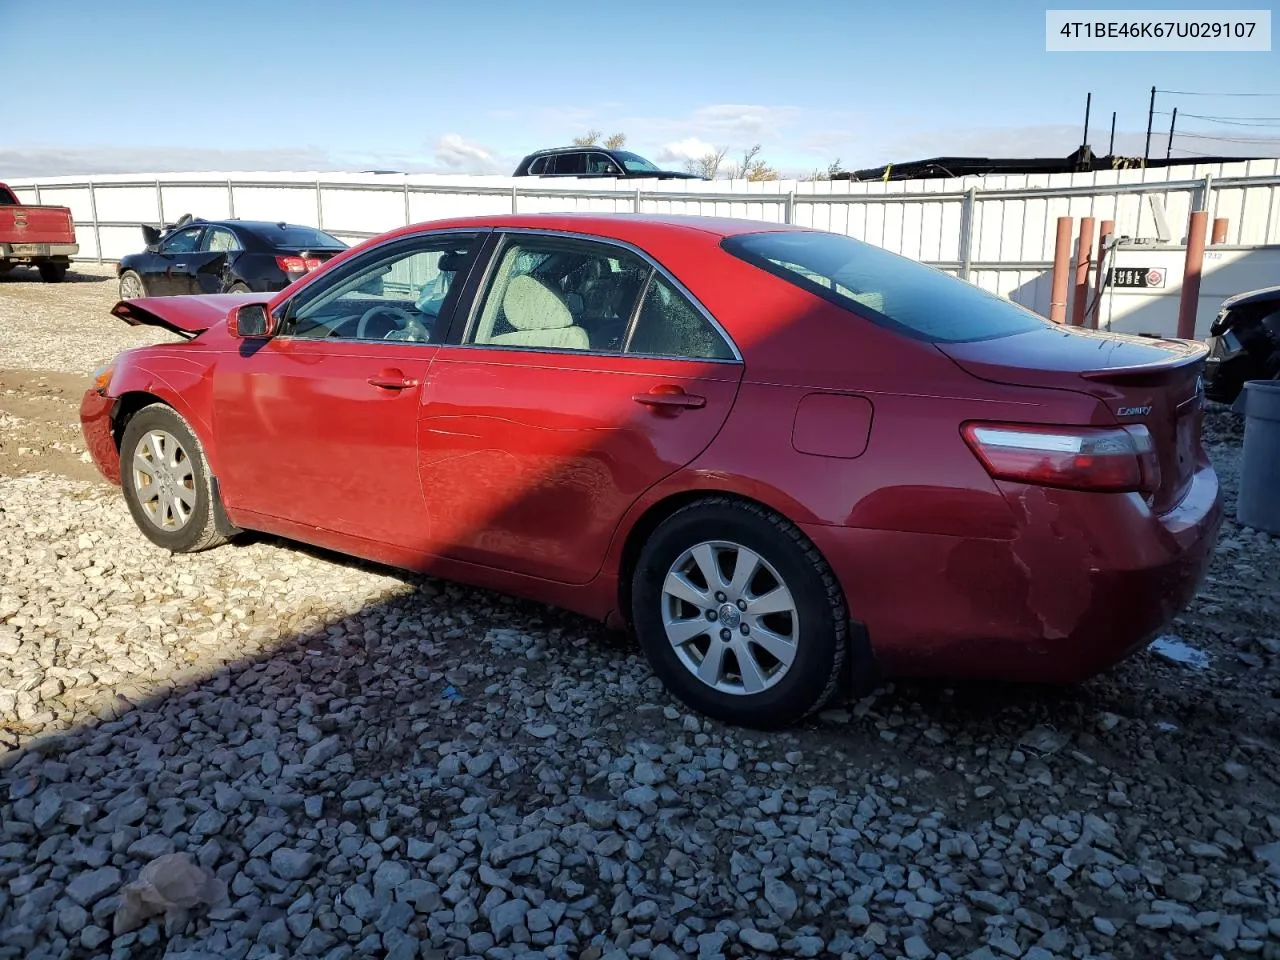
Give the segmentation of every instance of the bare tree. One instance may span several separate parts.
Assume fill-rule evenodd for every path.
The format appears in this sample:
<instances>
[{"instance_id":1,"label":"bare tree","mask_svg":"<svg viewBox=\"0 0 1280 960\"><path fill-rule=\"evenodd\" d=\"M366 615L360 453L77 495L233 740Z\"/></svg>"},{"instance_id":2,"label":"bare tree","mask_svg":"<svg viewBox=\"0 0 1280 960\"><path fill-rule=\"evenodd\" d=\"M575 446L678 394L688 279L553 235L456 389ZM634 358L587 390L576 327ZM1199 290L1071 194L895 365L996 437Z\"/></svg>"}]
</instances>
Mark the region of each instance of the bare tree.
<instances>
[{"instance_id":1,"label":"bare tree","mask_svg":"<svg viewBox=\"0 0 1280 960\"><path fill-rule=\"evenodd\" d=\"M710 179L715 179L728 152L728 147L722 147L705 154L700 157L686 160L685 167L686 171Z\"/></svg>"},{"instance_id":2,"label":"bare tree","mask_svg":"<svg viewBox=\"0 0 1280 960\"><path fill-rule=\"evenodd\" d=\"M607 148L615 150L623 148L626 142L626 133L618 132L606 138L603 145Z\"/></svg>"},{"instance_id":3,"label":"bare tree","mask_svg":"<svg viewBox=\"0 0 1280 960\"><path fill-rule=\"evenodd\" d=\"M823 171L816 169L802 179L806 181L816 181L833 180L840 174L845 172L841 166L838 158L828 165L827 169Z\"/></svg>"},{"instance_id":4,"label":"bare tree","mask_svg":"<svg viewBox=\"0 0 1280 960\"><path fill-rule=\"evenodd\" d=\"M744 151L743 158L740 164L731 165L728 173L729 179L745 179L751 181L769 181L781 179L779 172L758 157L762 145L758 143Z\"/></svg>"},{"instance_id":5,"label":"bare tree","mask_svg":"<svg viewBox=\"0 0 1280 960\"><path fill-rule=\"evenodd\" d=\"M599 130L589 130L585 135L573 138L572 144L576 146L591 146L596 144L602 135Z\"/></svg>"}]
</instances>

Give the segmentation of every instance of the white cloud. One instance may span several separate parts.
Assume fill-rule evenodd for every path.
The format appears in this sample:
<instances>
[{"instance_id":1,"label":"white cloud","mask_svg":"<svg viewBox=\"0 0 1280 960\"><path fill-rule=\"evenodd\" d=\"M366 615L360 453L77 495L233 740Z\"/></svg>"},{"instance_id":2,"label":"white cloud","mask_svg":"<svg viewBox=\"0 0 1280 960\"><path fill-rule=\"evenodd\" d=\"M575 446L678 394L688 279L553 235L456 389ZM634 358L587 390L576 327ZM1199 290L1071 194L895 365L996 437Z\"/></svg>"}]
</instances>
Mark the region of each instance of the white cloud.
<instances>
[{"instance_id":1,"label":"white cloud","mask_svg":"<svg viewBox=\"0 0 1280 960\"><path fill-rule=\"evenodd\" d=\"M660 148L655 158L658 162L669 163L680 162L692 159L698 159L708 154L717 152L717 148L711 144L696 137L688 137L682 140L669 143Z\"/></svg>"},{"instance_id":2,"label":"white cloud","mask_svg":"<svg viewBox=\"0 0 1280 960\"><path fill-rule=\"evenodd\" d=\"M481 145L467 141L459 134L445 134L436 144L434 150L436 159L441 163L459 172L472 173L493 173L498 172L499 167L492 151Z\"/></svg>"}]
</instances>

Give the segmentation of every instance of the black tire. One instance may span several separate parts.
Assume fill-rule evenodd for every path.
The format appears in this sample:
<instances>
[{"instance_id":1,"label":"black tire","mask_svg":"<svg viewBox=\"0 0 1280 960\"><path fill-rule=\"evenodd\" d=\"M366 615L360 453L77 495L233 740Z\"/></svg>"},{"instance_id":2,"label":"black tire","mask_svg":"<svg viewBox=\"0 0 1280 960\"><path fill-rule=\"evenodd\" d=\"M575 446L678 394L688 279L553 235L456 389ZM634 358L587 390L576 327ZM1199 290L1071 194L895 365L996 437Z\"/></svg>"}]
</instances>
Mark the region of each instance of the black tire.
<instances>
[{"instance_id":1,"label":"black tire","mask_svg":"<svg viewBox=\"0 0 1280 960\"><path fill-rule=\"evenodd\" d=\"M119 283L119 291L120 299L125 300L149 296L143 278L134 270L126 270L120 274ZM137 293L127 292L126 287L136 283Z\"/></svg>"},{"instance_id":2,"label":"black tire","mask_svg":"<svg viewBox=\"0 0 1280 960\"><path fill-rule=\"evenodd\" d=\"M725 497L703 499L676 511L657 528L643 546L632 575L632 624L652 668L673 695L695 711L728 723L760 729L776 729L790 725L821 709L837 690L849 648L849 625L844 597L835 576L818 550L792 522L761 506ZM668 574L688 549L710 541L726 542L747 548L772 567L791 594L798 623L794 625L795 653L790 666L773 685L755 693L720 691L699 679L681 659L665 629L663 588ZM729 609L722 622L739 616Z\"/></svg>"},{"instance_id":3,"label":"black tire","mask_svg":"<svg viewBox=\"0 0 1280 960\"><path fill-rule=\"evenodd\" d=\"M226 292L236 294L252 293L251 289L245 284L241 282L235 282L230 286Z\"/></svg>"},{"instance_id":4,"label":"black tire","mask_svg":"<svg viewBox=\"0 0 1280 960\"><path fill-rule=\"evenodd\" d=\"M218 531L217 518L221 511L220 506L213 504L211 474L201 444L183 417L172 408L162 403L155 403L141 409L130 418L123 433L120 450L122 488L126 502L140 531L156 545L176 553L196 552L225 543L228 539ZM134 468L135 457L152 434L158 431L166 433L176 441L182 455L178 460L180 467L185 464L189 469L189 485L182 484L192 495L189 513L185 521L175 525L164 522L174 518L166 505L155 510L156 499L147 496L148 484L139 489L137 472Z\"/></svg>"},{"instance_id":5,"label":"black tire","mask_svg":"<svg viewBox=\"0 0 1280 960\"><path fill-rule=\"evenodd\" d=\"M57 283L63 281L67 273L69 268L67 264L55 263L40 263L37 268L42 281L48 283Z\"/></svg>"}]
</instances>

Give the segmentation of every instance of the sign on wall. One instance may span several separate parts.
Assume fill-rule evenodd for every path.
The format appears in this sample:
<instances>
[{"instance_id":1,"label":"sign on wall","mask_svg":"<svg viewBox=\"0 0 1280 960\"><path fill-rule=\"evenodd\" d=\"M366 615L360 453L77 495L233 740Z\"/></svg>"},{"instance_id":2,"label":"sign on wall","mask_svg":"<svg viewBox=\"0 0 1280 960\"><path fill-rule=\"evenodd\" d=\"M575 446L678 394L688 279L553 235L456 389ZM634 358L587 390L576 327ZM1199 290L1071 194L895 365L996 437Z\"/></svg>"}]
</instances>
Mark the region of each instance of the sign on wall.
<instances>
[{"instance_id":1,"label":"sign on wall","mask_svg":"<svg viewBox=\"0 0 1280 960\"><path fill-rule=\"evenodd\" d=\"M1123 268L1109 268L1107 275L1106 283L1117 288L1164 288L1166 284L1166 269L1151 267L1125 267Z\"/></svg>"}]
</instances>

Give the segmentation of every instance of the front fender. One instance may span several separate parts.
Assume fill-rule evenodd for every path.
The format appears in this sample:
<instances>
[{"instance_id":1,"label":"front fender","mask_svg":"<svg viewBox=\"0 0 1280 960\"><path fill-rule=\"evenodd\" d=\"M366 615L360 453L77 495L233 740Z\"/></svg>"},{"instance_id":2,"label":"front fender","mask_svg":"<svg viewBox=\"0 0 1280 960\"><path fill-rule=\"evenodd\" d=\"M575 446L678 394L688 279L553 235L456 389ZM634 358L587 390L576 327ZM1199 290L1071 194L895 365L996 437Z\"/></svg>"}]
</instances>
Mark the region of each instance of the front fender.
<instances>
[{"instance_id":1,"label":"front fender","mask_svg":"<svg viewBox=\"0 0 1280 960\"><path fill-rule=\"evenodd\" d=\"M212 420L212 375L207 365L192 359L176 356L162 356L135 360L124 364L112 378L109 393L117 401L112 412L113 423L124 407L121 403L131 396L149 395L171 406L186 420L198 437L213 474L218 475L220 460Z\"/></svg>"}]
</instances>

